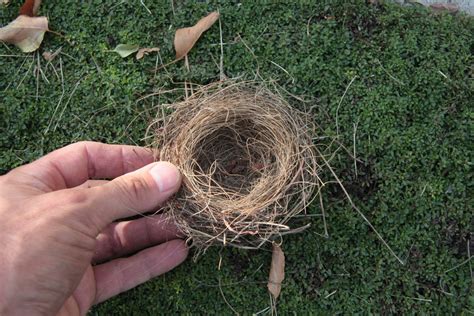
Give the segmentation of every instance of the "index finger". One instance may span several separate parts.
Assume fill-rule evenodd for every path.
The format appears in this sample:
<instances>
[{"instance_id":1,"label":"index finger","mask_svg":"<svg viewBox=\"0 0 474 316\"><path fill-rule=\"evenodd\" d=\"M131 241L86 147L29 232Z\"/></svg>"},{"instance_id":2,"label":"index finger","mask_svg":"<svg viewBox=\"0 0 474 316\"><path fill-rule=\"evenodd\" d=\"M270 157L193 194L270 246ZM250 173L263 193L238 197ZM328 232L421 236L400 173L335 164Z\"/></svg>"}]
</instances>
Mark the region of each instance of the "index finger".
<instances>
[{"instance_id":1,"label":"index finger","mask_svg":"<svg viewBox=\"0 0 474 316\"><path fill-rule=\"evenodd\" d=\"M106 227L96 238L97 239L96 250L92 262L97 263L123 256L164 242L179 238L179 234L178 229L170 218L164 215L159 215L155 216L148 216L129 221L125 221L115 222Z\"/></svg>"},{"instance_id":2,"label":"index finger","mask_svg":"<svg viewBox=\"0 0 474 316\"><path fill-rule=\"evenodd\" d=\"M124 145L112 145L95 142L84 141L69 145L63 148L57 150L27 165L15 169L12 173L18 172L23 174L22 182L26 184L34 185L41 188L43 192L53 191L77 186L90 179L114 178L138 169L148 164L152 163L154 159L152 151L143 147ZM24 177L25 174L30 177Z\"/></svg>"}]
</instances>

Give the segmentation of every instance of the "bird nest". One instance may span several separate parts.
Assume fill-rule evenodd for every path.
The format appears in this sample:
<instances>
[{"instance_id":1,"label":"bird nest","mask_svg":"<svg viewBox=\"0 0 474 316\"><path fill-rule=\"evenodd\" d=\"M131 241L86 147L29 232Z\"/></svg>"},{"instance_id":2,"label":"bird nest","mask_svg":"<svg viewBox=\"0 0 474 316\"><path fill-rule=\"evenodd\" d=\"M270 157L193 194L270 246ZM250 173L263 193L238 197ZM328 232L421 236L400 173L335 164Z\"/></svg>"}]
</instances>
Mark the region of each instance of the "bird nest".
<instances>
[{"instance_id":1,"label":"bird nest","mask_svg":"<svg viewBox=\"0 0 474 316\"><path fill-rule=\"evenodd\" d=\"M158 118L150 125L154 140L152 145L159 153L157 159L171 162L179 168L183 176L183 183L179 192L163 206L163 212L170 214L181 231L193 240L193 245L204 248L217 243L247 248L257 248L278 236L294 231L287 224L292 217L304 211L314 196L317 180L318 167L312 138L314 127L309 116L293 108L278 94L271 91L260 84L245 82L214 83L201 88L184 101L169 105L163 105Z\"/></svg>"}]
</instances>

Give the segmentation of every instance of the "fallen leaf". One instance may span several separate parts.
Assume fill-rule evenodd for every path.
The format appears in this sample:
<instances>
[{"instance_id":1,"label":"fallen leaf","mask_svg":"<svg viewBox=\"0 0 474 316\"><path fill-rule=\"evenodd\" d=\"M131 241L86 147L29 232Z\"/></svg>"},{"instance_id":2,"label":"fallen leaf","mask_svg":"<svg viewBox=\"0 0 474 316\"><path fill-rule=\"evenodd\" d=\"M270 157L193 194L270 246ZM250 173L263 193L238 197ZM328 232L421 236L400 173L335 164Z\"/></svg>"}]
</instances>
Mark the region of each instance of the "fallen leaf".
<instances>
[{"instance_id":1,"label":"fallen leaf","mask_svg":"<svg viewBox=\"0 0 474 316\"><path fill-rule=\"evenodd\" d=\"M193 47L202 34L204 32L210 28L219 18L219 12L213 12L208 15L200 20L192 27L183 28L176 30L174 41L174 45L176 53L176 60L181 59L186 56Z\"/></svg>"},{"instance_id":2,"label":"fallen leaf","mask_svg":"<svg viewBox=\"0 0 474 316\"><path fill-rule=\"evenodd\" d=\"M41 0L26 0L25 2L20 9L19 15L26 15L32 17L36 16L40 6L41 2Z\"/></svg>"},{"instance_id":3,"label":"fallen leaf","mask_svg":"<svg viewBox=\"0 0 474 316\"><path fill-rule=\"evenodd\" d=\"M158 52L159 50L159 48L155 47L153 48L143 48L139 49L136 55L136 59L139 60L143 58L145 54L146 55L147 55L152 52Z\"/></svg>"},{"instance_id":4,"label":"fallen leaf","mask_svg":"<svg viewBox=\"0 0 474 316\"><path fill-rule=\"evenodd\" d=\"M126 44L120 44L116 46L116 47L113 51L117 53L123 58L124 58L138 51L139 47L138 45Z\"/></svg>"},{"instance_id":5,"label":"fallen leaf","mask_svg":"<svg viewBox=\"0 0 474 316\"><path fill-rule=\"evenodd\" d=\"M54 52L45 51L42 55L45 60L49 62L50 61L51 61L60 53L62 48L61 47Z\"/></svg>"},{"instance_id":6,"label":"fallen leaf","mask_svg":"<svg viewBox=\"0 0 474 316\"><path fill-rule=\"evenodd\" d=\"M4 5L8 5L10 1L11 0L1 0L0 3Z\"/></svg>"},{"instance_id":7,"label":"fallen leaf","mask_svg":"<svg viewBox=\"0 0 474 316\"><path fill-rule=\"evenodd\" d=\"M418 6L423 6L423 7L425 6L421 1L415 0L405 0L407 4L410 4Z\"/></svg>"},{"instance_id":8,"label":"fallen leaf","mask_svg":"<svg viewBox=\"0 0 474 316\"><path fill-rule=\"evenodd\" d=\"M1 41L13 44L20 48L22 52L32 52L38 49L44 37L44 33L48 30L48 19L45 17L31 17L24 15L20 15L13 21L11 23L0 29L0 41Z\"/></svg>"},{"instance_id":9,"label":"fallen leaf","mask_svg":"<svg viewBox=\"0 0 474 316\"><path fill-rule=\"evenodd\" d=\"M434 10L435 11L445 11L451 13L455 13L459 11L459 6L455 4L451 3L435 3L430 5L430 8Z\"/></svg>"},{"instance_id":10,"label":"fallen leaf","mask_svg":"<svg viewBox=\"0 0 474 316\"><path fill-rule=\"evenodd\" d=\"M268 283L267 286L269 291L276 300L280 294L282 281L284 280L285 275L284 271L285 265L285 256L280 246L273 244L272 260Z\"/></svg>"}]
</instances>

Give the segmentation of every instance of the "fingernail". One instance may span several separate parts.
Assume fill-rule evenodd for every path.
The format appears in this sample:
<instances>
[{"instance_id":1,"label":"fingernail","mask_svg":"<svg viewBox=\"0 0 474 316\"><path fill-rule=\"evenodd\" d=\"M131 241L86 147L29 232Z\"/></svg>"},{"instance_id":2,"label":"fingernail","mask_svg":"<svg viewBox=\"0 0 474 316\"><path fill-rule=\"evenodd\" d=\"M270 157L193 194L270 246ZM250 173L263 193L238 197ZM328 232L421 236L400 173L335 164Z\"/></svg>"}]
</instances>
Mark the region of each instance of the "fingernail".
<instances>
[{"instance_id":1,"label":"fingernail","mask_svg":"<svg viewBox=\"0 0 474 316\"><path fill-rule=\"evenodd\" d=\"M158 162L149 172L155 181L158 187L160 192L176 191L179 187L181 180L181 175L178 169L172 164L168 162Z\"/></svg>"}]
</instances>

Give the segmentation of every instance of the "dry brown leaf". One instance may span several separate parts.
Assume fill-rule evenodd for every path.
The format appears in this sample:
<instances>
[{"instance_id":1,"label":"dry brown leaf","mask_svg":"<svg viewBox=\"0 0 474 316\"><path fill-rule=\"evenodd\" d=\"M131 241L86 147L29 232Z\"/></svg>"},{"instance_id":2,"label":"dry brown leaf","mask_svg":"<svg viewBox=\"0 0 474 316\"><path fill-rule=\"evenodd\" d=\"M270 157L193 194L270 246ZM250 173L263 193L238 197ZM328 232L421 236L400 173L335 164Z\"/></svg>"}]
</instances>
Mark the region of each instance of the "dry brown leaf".
<instances>
[{"instance_id":1,"label":"dry brown leaf","mask_svg":"<svg viewBox=\"0 0 474 316\"><path fill-rule=\"evenodd\" d=\"M208 15L197 22L194 26L185 28L178 29L175 34L174 43L176 54L176 60L181 59L186 56L193 47L202 34L204 32L210 28L219 18L219 12L213 12Z\"/></svg>"},{"instance_id":2,"label":"dry brown leaf","mask_svg":"<svg viewBox=\"0 0 474 316\"><path fill-rule=\"evenodd\" d=\"M276 300L280 294L282 281L284 280L285 274L284 270L285 268L285 256L280 246L276 244L273 244L272 260L268 283L267 286L269 291Z\"/></svg>"},{"instance_id":3,"label":"dry brown leaf","mask_svg":"<svg viewBox=\"0 0 474 316\"><path fill-rule=\"evenodd\" d=\"M61 51L62 48L60 46L60 48L55 51L56 52L44 51L42 55L45 60L49 62L53 60Z\"/></svg>"},{"instance_id":4,"label":"dry brown leaf","mask_svg":"<svg viewBox=\"0 0 474 316\"><path fill-rule=\"evenodd\" d=\"M42 55L45 60L47 61L51 61L53 60L55 56L54 53L48 52L50 51L44 51Z\"/></svg>"},{"instance_id":5,"label":"dry brown leaf","mask_svg":"<svg viewBox=\"0 0 474 316\"><path fill-rule=\"evenodd\" d=\"M41 0L26 0L25 2L20 9L19 15L26 15L32 17L36 16L38 12L41 2Z\"/></svg>"},{"instance_id":6,"label":"dry brown leaf","mask_svg":"<svg viewBox=\"0 0 474 316\"><path fill-rule=\"evenodd\" d=\"M20 15L13 21L11 23L0 29L0 41L14 44L24 52L31 52L36 50L40 45L43 39L45 31L48 31L48 19L45 17L31 17L24 15Z\"/></svg>"},{"instance_id":7,"label":"dry brown leaf","mask_svg":"<svg viewBox=\"0 0 474 316\"><path fill-rule=\"evenodd\" d=\"M451 13L455 13L459 11L459 6L455 4L451 3L435 3L430 5L430 8L434 10L435 11L445 11Z\"/></svg>"},{"instance_id":8,"label":"dry brown leaf","mask_svg":"<svg viewBox=\"0 0 474 316\"><path fill-rule=\"evenodd\" d=\"M8 5L10 1L11 0L1 0L0 3L4 5Z\"/></svg>"},{"instance_id":9,"label":"dry brown leaf","mask_svg":"<svg viewBox=\"0 0 474 316\"><path fill-rule=\"evenodd\" d=\"M136 55L136 59L139 60L143 58L145 54L146 55L147 55L152 52L158 52L159 50L159 48L155 47L153 48L143 48L139 49Z\"/></svg>"}]
</instances>

